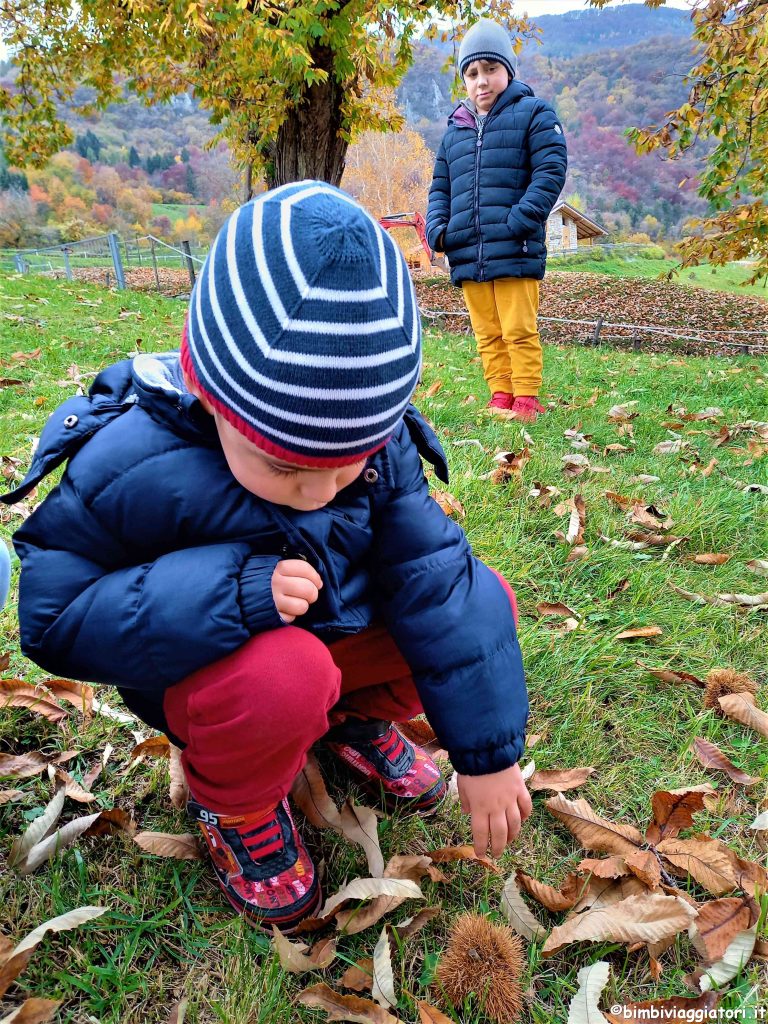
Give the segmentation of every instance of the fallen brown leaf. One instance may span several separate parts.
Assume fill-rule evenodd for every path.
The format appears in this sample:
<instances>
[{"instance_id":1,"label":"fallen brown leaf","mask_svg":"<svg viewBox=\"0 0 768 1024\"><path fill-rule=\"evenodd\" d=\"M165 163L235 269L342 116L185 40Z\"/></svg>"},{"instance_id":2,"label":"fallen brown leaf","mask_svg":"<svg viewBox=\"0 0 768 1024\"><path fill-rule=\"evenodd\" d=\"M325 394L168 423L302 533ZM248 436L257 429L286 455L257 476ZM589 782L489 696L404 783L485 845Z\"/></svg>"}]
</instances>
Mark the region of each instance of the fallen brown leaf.
<instances>
[{"instance_id":1,"label":"fallen brown leaf","mask_svg":"<svg viewBox=\"0 0 768 1024\"><path fill-rule=\"evenodd\" d=\"M329 897L318 916L322 918L328 918L336 908L348 900L367 900L382 896L393 896L403 899L424 899L423 894L419 886L409 879L377 878L355 878L335 894Z\"/></svg>"},{"instance_id":2,"label":"fallen brown leaf","mask_svg":"<svg viewBox=\"0 0 768 1024\"><path fill-rule=\"evenodd\" d=\"M578 613L571 609L563 603L540 602L536 607L538 614L542 617L552 616L574 618L578 619Z\"/></svg>"},{"instance_id":3,"label":"fallen brown leaf","mask_svg":"<svg viewBox=\"0 0 768 1024\"><path fill-rule=\"evenodd\" d=\"M693 750L703 767L725 772L733 782L749 787L756 784L762 780L758 777L751 777L732 763L719 747L701 737L696 737L693 742Z\"/></svg>"},{"instance_id":4,"label":"fallen brown leaf","mask_svg":"<svg viewBox=\"0 0 768 1024\"><path fill-rule=\"evenodd\" d=\"M356 908L336 912L336 927L348 934L356 934L379 922L382 917L398 908L409 896L388 894L379 896ZM383 877L390 878L408 879L417 884L427 875L433 882L445 882L446 878L439 869L432 865L431 858L425 855L394 855L384 868ZM437 912L432 908L426 908L421 914L426 914L430 911Z\"/></svg>"},{"instance_id":5,"label":"fallen brown leaf","mask_svg":"<svg viewBox=\"0 0 768 1024\"><path fill-rule=\"evenodd\" d=\"M739 881L730 851L726 851L716 840L700 839L681 839L677 837L663 840L657 844L656 849L678 874L689 875L703 887L716 896L724 895L738 886Z\"/></svg>"},{"instance_id":6,"label":"fallen brown leaf","mask_svg":"<svg viewBox=\"0 0 768 1024\"><path fill-rule=\"evenodd\" d=\"M600 878L607 879L615 879L629 874L629 870L626 864L625 857L618 855L614 855L603 859L587 858L582 860L578 866L578 871L586 873L590 873Z\"/></svg>"},{"instance_id":7,"label":"fallen brown leaf","mask_svg":"<svg viewBox=\"0 0 768 1024\"><path fill-rule=\"evenodd\" d=\"M435 490L430 494L447 516L455 515L461 519L466 518L466 513L462 503L449 492L441 490Z\"/></svg>"},{"instance_id":8,"label":"fallen brown leaf","mask_svg":"<svg viewBox=\"0 0 768 1024\"><path fill-rule=\"evenodd\" d=\"M280 963L284 970L299 975L312 971L326 968L334 961L336 954L336 941L332 939L324 939L319 942L311 949L303 942L292 942L281 932L277 926L273 925L272 929L273 937L273 944L278 956Z\"/></svg>"},{"instance_id":9,"label":"fallen brown leaf","mask_svg":"<svg viewBox=\"0 0 768 1024\"><path fill-rule=\"evenodd\" d=\"M593 767L581 767L572 769L554 770L537 770L528 782L528 787L531 792L546 790L552 790L558 792L563 792L583 785L586 779L597 770Z\"/></svg>"},{"instance_id":10,"label":"fallen brown leaf","mask_svg":"<svg viewBox=\"0 0 768 1024\"><path fill-rule=\"evenodd\" d=\"M392 926L392 930L399 940L405 940L415 934L423 928L432 920L441 913L441 907L437 905L424 908L411 918L409 918L395 926Z\"/></svg>"},{"instance_id":11,"label":"fallen brown leaf","mask_svg":"<svg viewBox=\"0 0 768 1024\"><path fill-rule=\"evenodd\" d=\"M653 792L652 801L653 820L646 832L646 842L656 845L664 839L677 836L681 830L688 828L693 824L693 814L704 809L704 794L715 792L708 786L706 790L696 789L684 789L675 793L664 791Z\"/></svg>"},{"instance_id":12,"label":"fallen brown leaf","mask_svg":"<svg viewBox=\"0 0 768 1024\"><path fill-rule=\"evenodd\" d=\"M201 860L202 856L199 848L197 836L193 834L172 834L145 831L134 835L134 841L147 852L159 856L190 860Z\"/></svg>"},{"instance_id":13,"label":"fallen brown leaf","mask_svg":"<svg viewBox=\"0 0 768 1024\"><path fill-rule=\"evenodd\" d=\"M628 578L623 578L617 585L607 592L605 599L606 601L610 601L616 598L619 594L628 590L630 586L630 582Z\"/></svg>"},{"instance_id":14,"label":"fallen brown leaf","mask_svg":"<svg viewBox=\"0 0 768 1024\"><path fill-rule=\"evenodd\" d=\"M511 452L500 452L494 456L494 461L499 464L495 470L481 477L481 479L488 479L494 484L499 485L520 477L525 466L531 458L530 448L526 447L518 454Z\"/></svg>"},{"instance_id":15,"label":"fallen brown leaf","mask_svg":"<svg viewBox=\"0 0 768 1024\"><path fill-rule=\"evenodd\" d=\"M608 908L590 909L554 928L540 952L543 957L553 956L567 945L580 941L654 942L687 929L696 917L696 911L684 901L675 897L646 892L628 898Z\"/></svg>"},{"instance_id":16,"label":"fallen brown leaf","mask_svg":"<svg viewBox=\"0 0 768 1024\"><path fill-rule=\"evenodd\" d=\"M371 875L378 878L383 874L384 862L379 843L376 816L371 808L354 805L348 800L339 811L327 791L314 754L310 753L304 767L295 779L291 793L293 800L308 820L317 827L331 829L344 835L348 840L361 846L365 851Z\"/></svg>"},{"instance_id":17,"label":"fallen brown leaf","mask_svg":"<svg viewBox=\"0 0 768 1024\"><path fill-rule=\"evenodd\" d=\"M431 398L437 395L443 386L443 380L436 380L427 390L425 393L425 398Z\"/></svg>"},{"instance_id":18,"label":"fallen brown leaf","mask_svg":"<svg viewBox=\"0 0 768 1024\"><path fill-rule=\"evenodd\" d=\"M171 743L169 761L170 783L169 793L171 805L177 809L185 809L189 796L189 789L182 763L182 751Z\"/></svg>"},{"instance_id":19,"label":"fallen brown leaf","mask_svg":"<svg viewBox=\"0 0 768 1024\"><path fill-rule=\"evenodd\" d=\"M658 889L661 879L661 867L659 861L652 851L646 850L639 850L626 855L625 862L631 873L645 884L648 888L653 890Z\"/></svg>"},{"instance_id":20,"label":"fallen brown leaf","mask_svg":"<svg viewBox=\"0 0 768 1024\"><path fill-rule=\"evenodd\" d=\"M670 587L678 594L698 604L712 604L718 607L724 607L735 604L745 608L754 608L757 612L768 608L768 593L764 594L716 594L711 597L707 597L702 594L697 594L671 583Z\"/></svg>"},{"instance_id":21,"label":"fallen brown leaf","mask_svg":"<svg viewBox=\"0 0 768 1024\"><path fill-rule=\"evenodd\" d=\"M373 962L371 958L365 958L347 968L340 981L341 986L357 992L361 992L370 990L372 984L373 968Z\"/></svg>"},{"instance_id":22,"label":"fallen brown leaf","mask_svg":"<svg viewBox=\"0 0 768 1024\"><path fill-rule=\"evenodd\" d=\"M551 912L561 912L572 908L580 897L585 887L585 881L575 873L569 874L558 889L537 880L518 869L515 875L515 879L519 887L529 894L532 898Z\"/></svg>"},{"instance_id":23,"label":"fallen brown leaf","mask_svg":"<svg viewBox=\"0 0 768 1024\"><path fill-rule=\"evenodd\" d=\"M729 554L721 553L697 553L695 554L688 554L683 557L683 561L688 561L702 565L721 565L726 563L733 557Z\"/></svg>"},{"instance_id":24,"label":"fallen brown leaf","mask_svg":"<svg viewBox=\"0 0 768 1024\"><path fill-rule=\"evenodd\" d=\"M545 801L545 807L574 834L584 848L598 852L623 855L632 852L643 844L644 840L640 832L632 825L612 822L599 816L584 799L569 801L562 793Z\"/></svg>"},{"instance_id":25,"label":"fallen brown leaf","mask_svg":"<svg viewBox=\"0 0 768 1024\"><path fill-rule=\"evenodd\" d=\"M645 894L648 890L644 883L628 872L626 876L621 876L615 879L605 879L590 875L587 879L582 893L579 899L567 916L567 921L589 909L597 909L610 907L625 900L631 896Z\"/></svg>"},{"instance_id":26,"label":"fallen brown leaf","mask_svg":"<svg viewBox=\"0 0 768 1024\"><path fill-rule=\"evenodd\" d=\"M540 942L546 935L546 929L536 918L526 904L518 887L516 875L512 873L505 882L501 897L500 910L513 930L530 941Z\"/></svg>"},{"instance_id":27,"label":"fallen brown leaf","mask_svg":"<svg viewBox=\"0 0 768 1024\"><path fill-rule=\"evenodd\" d=\"M130 756L130 761L132 762L144 757L167 758L170 756L170 743L168 739L165 735L152 736L138 743L133 749Z\"/></svg>"},{"instance_id":28,"label":"fallen brown leaf","mask_svg":"<svg viewBox=\"0 0 768 1024\"><path fill-rule=\"evenodd\" d=\"M350 996L337 993L325 984L318 984L306 989L298 996L297 1001L306 1006L326 1011L328 1021L347 1021L356 1024L397 1024L397 1018L392 1016L387 1010L372 1001L356 996Z\"/></svg>"},{"instance_id":29,"label":"fallen brown leaf","mask_svg":"<svg viewBox=\"0 0 768 1024\"><path fill-rule=\"evenodd\" d=\"M5 679L0 681L0 707L23 707L45 718L55 724L61 722L66 716L66 711L52 696L41 689L37 688L18 679Z\"/></svg>"},{"instance_id":30,"label":"fallen brown leaf","mask_svg":"<svg viewBox=\"0 0 768 1024\"><path fill-rule=\"evenodd\" d=\"M373 955L373 973L371 991L373 999L386 1009L393 1009L397 1003L397 998L394 985L394 978L391 959L390 940L387 926L385 925L376 944Z\"/></svg>"},{"instance_id":31,"label":"fallen brown leaf","mask_svg":"<svg viewBox=\"0 0 768 1024\"><path fill-rule=\"evenodd\" d=\"M695 684L703 689L705 685L704 681L694 675L682 670L677 670L657 668L651 668L638 661L637 664L644 669L657 678L665 682L677 685L680 684L690 682Z\"/></svg>"},{"instance_id":32,"label":"fallen brown leaf","mask_svg":"<svg viewBox=\"0 0 768 1024\"><path fill-rule=\"evenodd\" d=\"M472 846L465 845L454 847L445 847L429 851L429 857L436 863L446 863L460 861L475 861L493 873L500 873L499 867L490 859L486 857L477 857Z\"/></svg>"},{"instance_id":33,"label":"fallen brown leaf","mask_svg":"<svg viewBox=\"0 0 768 1024\"><path fill-rule=\"evenodd\" d=\"M768 576L768 560L758 559L753 559L745 563L746 567L752 571L760 575Z\"/></svg>"},{"instance_id":34,"label":"fallen brown leaf","mask_svg":"<svg viewBox=\"0 0 768 1024\"><path fill-rule=\"evenodd\" d=\"M87 716L91 714L94 691L92 686L76 681L61 679L51 679L44 682L45 688L51 692L57 700L64 700L71 704Z\"/></svg>"},{"instance_id":35,"label":"fallen brown leaf","mask_svg":"<svg viewBox=\"0 0 768 1024\"><path fill-rule=\"evenodd\" d=\"M28 778L41 773L46 770L49 764L56 765L64 763L77 755L77 751L69 750L55 755L48 755L38 751L34 751L19 755L0 753L0 777Z\"/></svg>"},{"instance_id":36,"label":"fallen brown leaf","mask_svg":"<svg viewBox=\"0 0 768 1024\"><path fill-rule=\"evenodd\" d=\"M67 912L43 923L29 933L16 945L4 950L0 956L0 998L4 995L10 985L22 971L30 959L36 947L49 932L57 933L75 928L106 913L106 908L94 906L85 906Z\"/></svg>"},{"instance_id":37,"label":"fallen brown leaf","mask_svg":"<svg viewBox=\"0 0 768 1024\"><path fill-rule=\"evenodd\" d=\"M702 942L708 960L715 961L720 959L737 934L752 927L757 921L760 915L759 907L755 900L748 896L742 896L710 901L700 905L698 916L695 923L695 929Z\"/></svg>"},{"instance_id":38,"label":"fallen brown leaf","mask_svg":"<svg viewBox=\"0 0 768 1024\"><path fill-rule=\"evenodd\" d=\"M3 1018L1 1024L44 1024L52 1019L62 1001L39 998L29 998L15 1010Z\"/></svg>"},{"instance_id":39,"label":"fallen brown leaf","mask_svg":"<svg viewBox=\"0 0 768 1024\"><path fill-rule=\"evenodd\" d=\"M637 627L625 630L616 635L615 640L621 640L641 638L650 638L662 635L664 630L657 626L649 626L647 627Z\"/></svg>"},{"instance_id":40,"label":"fallen brown leaf","mask_svg":"<svg viewBox=\"0 0 768 1024\"><path fill-rule=\"evenodd\" d=\"M718 703L721 709L729 718L742 724L768 738L768 714L755 706L753 694L747 692L727 694L718 698Z\"/></svg>"},{"instance_id":41,"label":"fallen brown leaf","mask_svg":"<svg viewBox=\"0 0 768 1024\"><path fill-rule=\"evenodd\" d=\"M417 1000L417 1006L419 1010L420 1018L420 1024L453 1024L453 1020L447 1016L430 1004L421 1000Z\"/></svg>"}]
</instances>

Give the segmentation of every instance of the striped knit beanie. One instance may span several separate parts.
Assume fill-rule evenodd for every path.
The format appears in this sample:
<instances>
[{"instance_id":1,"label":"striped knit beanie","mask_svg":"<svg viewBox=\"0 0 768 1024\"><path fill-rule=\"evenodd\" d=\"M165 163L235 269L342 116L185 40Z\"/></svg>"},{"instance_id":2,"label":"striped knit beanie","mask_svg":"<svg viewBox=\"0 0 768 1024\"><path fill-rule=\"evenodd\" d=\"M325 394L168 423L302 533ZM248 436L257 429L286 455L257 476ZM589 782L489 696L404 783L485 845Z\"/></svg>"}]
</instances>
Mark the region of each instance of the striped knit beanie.
<instances>
[{"instance_id":1,"label":"striped knit beanie","mask_svg":"<svg viewBox=\"0 0 768 1024\"><path fill-rule=\"evenodd\" d=\"M378 223L344 192L319 180L289 184L260 195L233 213L217 235L193 290L180 354L184 372L217 411L258 448L290 463L320 468L344 466L359 461L385 445L401 419L419 378L421 353L419 313L409 271L400 250Z\"/></svg>"},{"instance_id":2,"label":"striped knit beanie","mask_svg":"<svg viewBox=\"0 0 768 1024\"><path fill-rule=\"evenodd\" d=\"M499 24L489 19L479 19L467 32L460 45L458 62L460 75L463 77L467 67L476 60L497 61L507 69L511 80L515 78L517 63L509 33Z\"/></svg>"}]
</instances>

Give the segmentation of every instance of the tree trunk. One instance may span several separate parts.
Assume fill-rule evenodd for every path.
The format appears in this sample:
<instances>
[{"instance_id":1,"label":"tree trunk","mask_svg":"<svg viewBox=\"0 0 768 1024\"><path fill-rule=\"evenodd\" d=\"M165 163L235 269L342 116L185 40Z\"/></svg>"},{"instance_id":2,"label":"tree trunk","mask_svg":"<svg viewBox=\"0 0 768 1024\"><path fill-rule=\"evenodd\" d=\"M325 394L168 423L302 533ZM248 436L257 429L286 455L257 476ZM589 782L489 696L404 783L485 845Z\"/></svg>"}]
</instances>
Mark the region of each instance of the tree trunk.
<instances>
[{"instance_id":1,"label":"tree trunk","mask_svg":"<svg viewBox=\"0 0 768 1024\"><path fill-rule=\"evenodd\" d=\"M328 81L314 84L310 87L300 105L290 110L285 121L280 127L276 141L270 148L267 161L266 184L269 189L288 183L308 179L319 179L338 186L343 175L348 142L340 136L342 91L330 75Z\"/></svg>"}]
</instances>

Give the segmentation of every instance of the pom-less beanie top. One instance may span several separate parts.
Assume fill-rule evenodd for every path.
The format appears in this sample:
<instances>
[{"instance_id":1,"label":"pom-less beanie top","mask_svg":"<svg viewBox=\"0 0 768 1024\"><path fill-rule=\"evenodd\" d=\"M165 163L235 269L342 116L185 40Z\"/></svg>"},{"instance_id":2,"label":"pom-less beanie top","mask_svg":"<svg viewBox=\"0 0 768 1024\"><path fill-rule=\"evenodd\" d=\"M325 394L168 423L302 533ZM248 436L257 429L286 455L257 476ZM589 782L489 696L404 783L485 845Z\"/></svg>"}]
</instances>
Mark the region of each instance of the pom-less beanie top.
<instances>
[{"instance_id":1,"label":"pom-less beanie top","mask_svg":"<svg viewBox=\"0 0 768 1024\"><path fill-rule=\"evenodd\" d=\"M419 378L421 354L419 314L411 278L403 255L391 237L346 193L322 181L306 181L285 185L257 197L231 214L215 239L192 293L180 356L186 373L219 413L243 435L267 453L296 464L320 468L353 464L384 446L401 419Z\"/></svg>"}]
</instances>

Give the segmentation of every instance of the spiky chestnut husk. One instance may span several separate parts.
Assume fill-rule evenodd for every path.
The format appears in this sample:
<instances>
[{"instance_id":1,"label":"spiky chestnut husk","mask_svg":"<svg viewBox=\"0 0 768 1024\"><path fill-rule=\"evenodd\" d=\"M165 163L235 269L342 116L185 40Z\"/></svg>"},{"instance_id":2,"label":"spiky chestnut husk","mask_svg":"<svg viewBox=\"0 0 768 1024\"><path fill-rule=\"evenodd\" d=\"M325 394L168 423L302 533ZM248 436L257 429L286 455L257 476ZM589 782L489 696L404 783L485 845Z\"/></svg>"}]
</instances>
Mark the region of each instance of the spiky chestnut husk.
<instances>
[{"instance_id":1,"label":"spiky chestnut husk","mask_svg":"<svg viewBox=\"0 0 768 1024\"><path fill-rule=\"evenodd\" d=\"M705 678L704 707L719 710L718 698L724 695L733 693L748 692L754 695L758 690L758 686L748 675L728 669L712 669Z\"/></svg>"},{"instance_id":2,"label":"spiky chestnut husk","mask_svg":"<svg viewBox=\"0 0 768 1024\"><path fill-rule=\"evenodd\" d=\"M456 1008L460 1008L470 993L474 993L487 1017L502 1024L509 1024L519 1018L524 1004L521 980L526 961L522 940L507 927L496 925L481 915L465 914L457 919L450 933L447 950L442 956L436 975L438 984Z\"/></svg>"}]
</instances>

